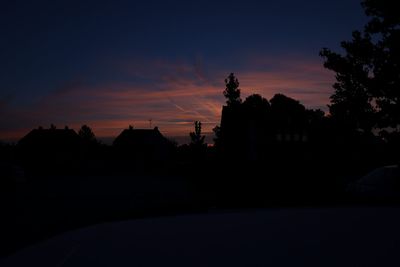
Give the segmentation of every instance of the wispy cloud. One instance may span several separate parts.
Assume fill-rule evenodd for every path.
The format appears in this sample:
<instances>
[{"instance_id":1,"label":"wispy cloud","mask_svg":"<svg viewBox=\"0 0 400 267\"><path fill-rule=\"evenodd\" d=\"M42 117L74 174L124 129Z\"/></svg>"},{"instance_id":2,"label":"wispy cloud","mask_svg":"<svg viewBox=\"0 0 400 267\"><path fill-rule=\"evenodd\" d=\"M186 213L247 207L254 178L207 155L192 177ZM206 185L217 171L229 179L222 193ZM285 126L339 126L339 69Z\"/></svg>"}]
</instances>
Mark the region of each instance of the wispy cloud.
<instances>
[{"instance_id":1,"label":"wispy cloud","mask_svg":"<svg viewBox=\"0 0 400 267\"><path fill-rule=\"evenodd\" d=\"M75 82L69 82L57 90L43 96L37 101L27 106L2 108L0 138L10 138L13 134L17 139L29 129L41 125L45 126L53 123L61 127L68 125L74 128L78 128L83 124L89 124L98 136L115 136L124 128L131 124L138 128L144 128L149 127L149 119L153 121L152 126L158 125L163 133L170 136L186 135L193 129L193 120L199 120L203 122L205 132L211 132L212 128L220 122L221 108L225 101L222 94L224 87L224 78L229 74L230 70L222 70L214 71L211 76L205 72L203 62L199 59L194 63L158 61L148 62L127 61L115 62L112 67L118 69L125 77L117 81L109 80L100 80L95 83ZM308 107L319 107L324 106L328 103L333 78L332 74L323 69L321 62L302 59L288 59L274 60L269 59L268 67L263 59L250 59L240 72L235 73L239 79L243 98L253 93L259 93L270 99L275 93L283 93L299 100Z\"/></svg>"}]
</instances>

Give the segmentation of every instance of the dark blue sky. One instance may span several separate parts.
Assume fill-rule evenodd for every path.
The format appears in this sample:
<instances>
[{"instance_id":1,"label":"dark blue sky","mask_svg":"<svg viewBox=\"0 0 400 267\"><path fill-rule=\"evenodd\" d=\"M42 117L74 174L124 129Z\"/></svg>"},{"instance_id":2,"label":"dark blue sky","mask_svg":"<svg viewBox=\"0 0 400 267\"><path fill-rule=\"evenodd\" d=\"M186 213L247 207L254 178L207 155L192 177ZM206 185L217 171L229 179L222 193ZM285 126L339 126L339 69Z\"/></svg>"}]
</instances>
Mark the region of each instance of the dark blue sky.
<instances>
[{"instance_id":1,"label":"dark blue sky","mask_svg":"<svg viewBox=\"0 0 400 267\"><path fill-rule=\"evenodd\" d=\"M247 1L119 1L3 1L0 11L0 111L2 115L0 130L0 139L8 138L18 132L53 122L62 126L68 124L73 126L91 122L102 135L113 135L126 126L128 120L142 128L149 115L171 135L190 130L190 122L195 119L203 119L211 125L218 123L217 106L222 105L224 100L221 93L224 88L223 79L233 70L240 80L244 96L256 91L268 97L280 91L304 100L306 106L323 107L329 100L331 78L324 72L318 53L323 46L338 50L340 41L351 38L351 30L360 29L367 21L358 0L304 1L284 0L276 1ZM183 107L191 99L186 94L182 100L181 89L185 87L204 102L209 100L209 110L196 108L196 103ZM323 96L317 98L298 93L306 91L321 91ZM276 87L275 91L265 84L270 80ZM181 122L184 128L177 128L176 120ZM302 77L295 76L297 72L305 73ZM186 113L174 115L174 111ZM310 85L305 80L316 83ZM168 101L164 101L163 91ZM111 99L112 105L106 99Z\"/></svg>"}]
</instances>

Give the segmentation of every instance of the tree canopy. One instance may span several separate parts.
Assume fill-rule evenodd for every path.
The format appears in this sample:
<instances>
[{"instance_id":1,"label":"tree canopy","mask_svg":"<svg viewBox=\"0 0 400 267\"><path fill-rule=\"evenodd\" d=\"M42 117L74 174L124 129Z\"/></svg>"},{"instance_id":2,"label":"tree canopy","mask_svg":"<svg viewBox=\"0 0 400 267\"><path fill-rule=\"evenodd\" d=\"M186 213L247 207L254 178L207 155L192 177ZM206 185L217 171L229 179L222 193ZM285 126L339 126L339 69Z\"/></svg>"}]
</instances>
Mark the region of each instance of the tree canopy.
<instances>
[{"instance_id":1,"label":"tree canopy","mask_svg":"<svg viewBox=\"0 0 400 267\"><path fill-rule=\"evenodd\" d=\"M252 109L259 110L268 110L270 109L270 105L268 100L260 95L258 94L253 94L249 96L248 96L243 103L244 106Z\"/></svg>"},{"instance_id":2,"label":"tree canopy","mask_svg":"<svg viewBox=\"0 0 400 267\"><path fill-rule=\"evenodd\" d=\"M398 127L400 123L400 18L395 1L387 0L363 0L362 5L366 14L371 18L362 31L353 31L352 41L344 41L340 43L345 52L343 55L325 48L319 53L325 60L324 66L336 73L336 81L333 86L335 91L331 98L330 112L333 118L346 123L349 128L360 129L366 132L370 131L374 127L382 128L387 127Z\"/></svg>"}]
</instances>

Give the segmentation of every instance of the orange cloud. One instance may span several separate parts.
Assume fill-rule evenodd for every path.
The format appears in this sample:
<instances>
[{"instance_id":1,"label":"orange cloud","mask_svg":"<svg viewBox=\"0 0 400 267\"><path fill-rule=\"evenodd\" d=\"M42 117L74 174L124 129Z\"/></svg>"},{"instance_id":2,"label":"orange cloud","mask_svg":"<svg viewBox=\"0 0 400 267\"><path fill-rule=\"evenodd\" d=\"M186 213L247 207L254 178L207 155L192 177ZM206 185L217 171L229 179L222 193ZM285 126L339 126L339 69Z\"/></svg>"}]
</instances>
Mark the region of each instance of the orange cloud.
<instances>
[{"instance_id":1,"label":"orange cloud","mask_svg":"<svg viewBox=\"0 0 400 267\"><path fill-rule=\"evenodd\" d=\"M13 135L20 137L21 132L40 125L45 126L53 123L61 127L68 125L76 130L83 124L87 124L93 128L96 135L100 137L115 136L130 124L137 128L147 128L151 118L153 127L157 125L166 136L186 136L193 128L193 121L198 120L202 121L204 132L211 132L213 127L219 123L222 106L225 100L222 94L224 87L224 78L229 74L229 70L214 72L212 77L208 76L201 68L200 62L193 66L184 63L174 64L168 62L158 61L153 64L141 65L137 63L130 65L126 62L117 66L134 77L139 77L137 81L105 82L101 85L79 84L71 84L44 97L34 104L17 110L8 109L7 114L20 120L22 126L6 126L14 129L0 129L0 138L8 139ZM254 61L246 70L235 73L239 79L243 99L253 93L258 93L270 99L275 93L282 93L299 100L308 107L320 107L326 105L332 92L331 85L333 81L333 75L322 68L322 63L303 60L283 60L274 68L261 68L259 61Z\"/></svg>"}]
</instances>

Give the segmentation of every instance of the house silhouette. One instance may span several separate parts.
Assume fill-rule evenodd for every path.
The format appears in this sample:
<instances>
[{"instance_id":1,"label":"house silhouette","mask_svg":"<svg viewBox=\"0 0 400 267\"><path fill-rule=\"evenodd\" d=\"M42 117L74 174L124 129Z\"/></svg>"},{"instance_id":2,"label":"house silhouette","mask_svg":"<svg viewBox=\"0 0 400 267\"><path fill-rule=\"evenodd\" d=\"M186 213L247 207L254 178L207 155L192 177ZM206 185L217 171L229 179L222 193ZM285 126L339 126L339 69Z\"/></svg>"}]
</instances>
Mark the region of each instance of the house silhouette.
<instances>
[{"instance_id":1,"label":"house silhouette","mask_svg":"<svg viewBox=\"0 0 400 267\"><path fill-rule=\"evenodd\" d=\"M57 129L53 126L47 130L40 127L31 131L21 139L18 141L18 149L21 160L29 169L39 169L43 172L43 168L58 168L62 166L70 168L75 163L79 161L81 145L81 139L75 131L66 127L63 129Z\"/></svg>"},{"instance_id":2,"label":"house silhouette","mask_svg":"<svg viewBox=\"0 0 400 267\"><path fill-rule=\"evenodd\" d=\"M170 155L172 149L172 145L170 141L162 135L157 126L153 129L135 129L130 125L128 129L124 129L116 138L113 143L116 150L126 158L134 158L137 160L166 160Z\"/></svg>"}]
</instances>

